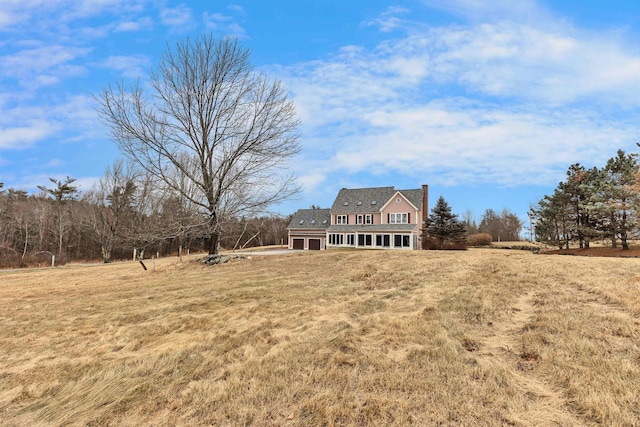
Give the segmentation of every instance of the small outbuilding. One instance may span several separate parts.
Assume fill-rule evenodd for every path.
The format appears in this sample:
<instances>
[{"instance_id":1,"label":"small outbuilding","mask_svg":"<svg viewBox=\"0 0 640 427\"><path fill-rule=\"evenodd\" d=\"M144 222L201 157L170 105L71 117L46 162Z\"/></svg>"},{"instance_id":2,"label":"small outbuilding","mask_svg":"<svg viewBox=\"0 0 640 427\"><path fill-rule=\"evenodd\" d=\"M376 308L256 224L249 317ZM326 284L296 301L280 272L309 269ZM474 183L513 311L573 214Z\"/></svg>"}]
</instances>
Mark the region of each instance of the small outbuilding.
<instances>
[{"instance_id":1,"label":"small outbuilding","mask_svg":"<svg viewBox=\"0 0 640 427\"><path fill-rule=\"evenodd\" d=\"M331 216L330 209L300 209L294 214L288 227L288 248L302 250L322 250L326 249L326 240L327 230L331 223Z\"/></svg>"}]
</instances>

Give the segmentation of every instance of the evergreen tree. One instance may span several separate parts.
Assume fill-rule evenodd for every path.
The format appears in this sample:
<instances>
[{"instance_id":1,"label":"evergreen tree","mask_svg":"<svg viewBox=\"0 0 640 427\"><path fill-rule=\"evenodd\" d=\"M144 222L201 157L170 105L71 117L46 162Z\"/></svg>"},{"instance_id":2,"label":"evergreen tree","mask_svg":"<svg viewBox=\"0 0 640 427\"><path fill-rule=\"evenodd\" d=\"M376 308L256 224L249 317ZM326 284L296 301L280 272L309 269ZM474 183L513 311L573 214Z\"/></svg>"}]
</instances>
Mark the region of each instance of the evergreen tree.
<instances>
[{"instance_id":1,"label":"evergreen tree","mask_svg":"<svg viewBox=\"0 0 640 427\"><path fill-rule=\"evenodd\" d=\"M57 206L58 215L57 216L58 227L56 231L57 234L56 239L58 243L58 255L62 254L64 237L70 225L66 219L68 215L67 208L67 202L75 200L78 194L78 187L71 185L77 180L68 176L65 181L48 178L56 186L53 188L49 188L42 186L37 186L42 192L51 196L55 202Z\"/></svg>"},{"instance_id":2,"label":"evergreen tree","mask_svg":"<svg viewBox=\"0 0 640 427\"><path fill-rule=\"evenodd\" d=\"M568 168L566 182L560 183L558 188L568 197L571 208L572 230L571 238L578 240L580 248L589 248L590 240L594 235L594 219L591 215L592 210L590 208L594 202L594 197L596 193L599 175L597 168L587 169L583 166L579 164L573 164Z\"/></svg>"},{"instance_id":3,"label":"evergreen tree","mask_svg":"<svg viewBox=\"0 0 640 427\"><path fill-rule=\"evenodd\" d=\"M559 183L552 196L545 196L531 212L536 222L535 231L537 241L549 243L568 248L571 240L577 240L580 248L589 248L590 242L593 238L610 238L612 247L616 247L618 238L622 243L623 250L629 249L628 238L637 228L635 213L640 205L640 174L636 154L627 154L619 149L616 156L610 159L603 169L594 168L587 169L579 164L574 164L569 167L566 180Z\"/></svg>"},{"instance_id":4,"label":"evergreen tree","mask_svg":"<svg viewBox=\"0 0 640 427\"><path fill-rule=\"evenodd\" d=\"M618 150L616 157L609 159L604 169L605 173L605 184L608 189L609 197L607 205L612 216L612 224L616 236L620 238L624 250L628 250L629 246L627 241L629 232L635 229L636 224L633 209L638 200L638 194L635 187L638 170L638 166L635 154L625 154L623 150Z\"/></svg>"},{"instance_id":5,"label":"evergreen tree","mask_svg":"<svg viewBox=\"0 0 640 427\"><path fill-rule=\"evenodd\" d=\"M544 197L538 204L538 209L532 209L532 213L535 219L535 223L534 230L537 241L553 245L557 245L561 250L564 247L569 248L569 242L571 238L571 213L569 197L557 187L552 195Z\"/></svg>"},{"instance_id":6,"label":"evergreen tree","mask_svg":"<svg viewBox=\"0 0 640 427\"><path fill-rule=\"evenodd\" d=\"M457 215L452 213L450 206L441 195L425 222L426 227L425 236L427 240L435 240L439 248L443 249L446 242L451 241L459 240L463 239L466 233L466 228L465 223L459 220Z\"/></svg>"}]
</instances>

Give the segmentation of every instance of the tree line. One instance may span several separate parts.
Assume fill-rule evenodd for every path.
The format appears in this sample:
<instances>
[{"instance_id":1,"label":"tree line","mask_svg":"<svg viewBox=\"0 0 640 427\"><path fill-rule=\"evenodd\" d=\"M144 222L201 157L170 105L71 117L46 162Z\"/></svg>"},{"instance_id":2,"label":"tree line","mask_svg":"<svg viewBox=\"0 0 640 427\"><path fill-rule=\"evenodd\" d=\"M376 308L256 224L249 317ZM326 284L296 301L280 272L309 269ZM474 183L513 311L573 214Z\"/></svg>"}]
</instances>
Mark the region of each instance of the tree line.
<instances>
[{"instance_id":1,"label":"tree line","mask_svg":"<svg viewBox=\"0 0 640 427\"><path fill-rule=\"evenodd\" d=\"M132 248L143 257L146 251L170 251L193 247L204 248L214 257L222 247L281 243L286 237L287 219L264 215L270 207L301 191L293 176L286 171L289 162L300 150L294 106L281 82L254 70L249 52L234 39L215 40L211 34L178 41L164 51L157 65L144 82L118 82L107 86L95 96L98 116L108 128L112 140L129 163L118 162L108 169L96 187L81 196L70 177L63 181L51 180L52 188L40 187L41 194L33 195L10 189L0 194L0 214L4 216L0 233L0 254L24 261L27 253L52 254L70 259L95 259L97 252L107 262Z\"/></svg>"},{"instance_id":2,"label":"tree line","mask_svg":"<svg viewBox=\"0 0 640 427\"><path fill-rule=\"evenodd\" d=\"M479 227L476 223L471 211L467 210L460 221L457 214L453 214L451 208L441 195L424 222L424 227L422 231L423 243L423 249L463 249L470 245L484 245L489 244L493 241L519 241L523 225L522 221L516 215L505 208L499 216L493 209L487 209L483 215Z\"/></svg>"},{"instance_id":3,"label":"tree line","mask_svg":"<svg viewBox=\"0 0 640 427\"><path fill-rule=\"evenodd\" d=\"M523 227L523 223L517 215L505 207L499 214L495 210L488 208L483 214L479 226L476 222L470 209L463 214L462 219L468 236L481 233L490 235L493 241L519 241Z\"/></svg>"},{"instance_id":4,"label":"tree line","mask_svg":"<svg viewBox=\"0 0 640 427\"><path fill-rule=\"evenodd\" d=\"M75 260L93 260L100 259L104 262L120 259L131 259L134 250L141 259L147 254L178 255L190 251L206 250L211 231L207 214L176 192L170 191L151 175L117 160L89 191L81 192L75 184L75 179L68 177L63 180L50 179L48 186L38 186L39 193L33 194L0 185L0 267L17 267L50 263L53 255L57 264ZM222 233L219 243L224 248L239 248L279 244L286 241L289 218L265 214L252 217L227 216L219 219L215 225Z\"/></svg>"},{"instance_id":5,"label":"tree line","mask_svg":"<svg viewBox=\"0 0 640 427\"><path fill-rule=\"evenodd\" d=\"M534 230L536 240L562 248L569 248L570 243L576 242L580 248L589 248L593 240L609 240L612 247L618 247L619 242L624 250L629 249L629 240L636 237L639 231L637 219L640 206L640 177L636 153L627 154L622 150L618 150L616 156L609 159L604 167L587 168L577 163L570 166L567 171L565 180L559 183L552 195L546 195L531 209L530 214L535 223Z\"/></svg>"}]
</instances>

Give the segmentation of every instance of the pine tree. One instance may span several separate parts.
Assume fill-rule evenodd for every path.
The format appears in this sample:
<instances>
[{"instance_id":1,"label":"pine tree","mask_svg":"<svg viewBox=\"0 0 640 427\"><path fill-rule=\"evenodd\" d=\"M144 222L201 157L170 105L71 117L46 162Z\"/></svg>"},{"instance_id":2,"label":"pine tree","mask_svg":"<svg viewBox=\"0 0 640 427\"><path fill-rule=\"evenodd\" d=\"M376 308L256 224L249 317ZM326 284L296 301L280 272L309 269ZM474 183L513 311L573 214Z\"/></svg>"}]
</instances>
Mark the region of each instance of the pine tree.
<instances>
[{"instance_id":1,"label":"pine tree","mask_svg":"<svg viewBox=\"0 0 640 427\"><path fill-rule=\"evenodd\" d=\"M463 239L466 233L466 228L464 222L460 221L457 215L452 213L450 206L441 195L431 213L425 222L426 228L424 237L428 240L435 240L438 248L443 249L447 241L453 241Z\"/></svg>"},{"instance_id":2,"label":"pine tree","mask_svg":"<svg viewBox=\"0 0 640 427\"><path fill-rule=\"evenodd\" d=\"M58 255L62 254L64 236L69 225L65 219L67 215L67 202L75 200L78 193L78 187L71 185L77 180L68 176L65 181L48 178L55 186L55 188L47 188L43 186L37 186L42 192L51 196L57 205L58 215L58 228L57 232L58 250Z\"/></svg>"},{"instance_id":3,"label":"pine tree","mask_svg":"<svg viewBox=\"0 0 640 427\"><path fill-rule=\"evenodd\" d=\"M610 159L604 169L605 175L605 184L608 188L609 200L605 203L612 214L612 223L614 231L614 235L621 239L623 250L628 250L629 246L627 241L629 233L636 228L636 220L633 207L637 204L638 199L638 195L636 187L636 178L638 171L638 166L635 154L625 154L623 150L618 150L617 156Z\"/></svg>"}]
</instances>

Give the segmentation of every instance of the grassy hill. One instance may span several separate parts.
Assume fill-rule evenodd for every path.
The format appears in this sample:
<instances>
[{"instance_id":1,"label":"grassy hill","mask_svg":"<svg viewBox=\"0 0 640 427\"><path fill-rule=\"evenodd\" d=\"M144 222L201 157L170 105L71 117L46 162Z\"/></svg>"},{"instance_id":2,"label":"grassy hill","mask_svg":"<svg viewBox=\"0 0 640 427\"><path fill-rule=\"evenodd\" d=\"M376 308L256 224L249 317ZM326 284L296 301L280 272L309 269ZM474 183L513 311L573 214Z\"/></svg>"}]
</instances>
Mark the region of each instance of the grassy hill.
<instances>
[{"instance_id":1,"label":"grassy hill","mask_svg":"<svg viewBox=\"0 0 640 427\"><path fill-rule=\"evenodd\" d=\"M0 417L3 425L253 425L257 426L360 425L510 425L521 426L560 425L637 425L640 418L640 267L635 259L540 256L526 252L484 249L460 252L408 251L335 251L243 259L212 268L172 259L158 261L155 271L145 271L136 263L0 273Z\"/></svg>"}]
</instances>

